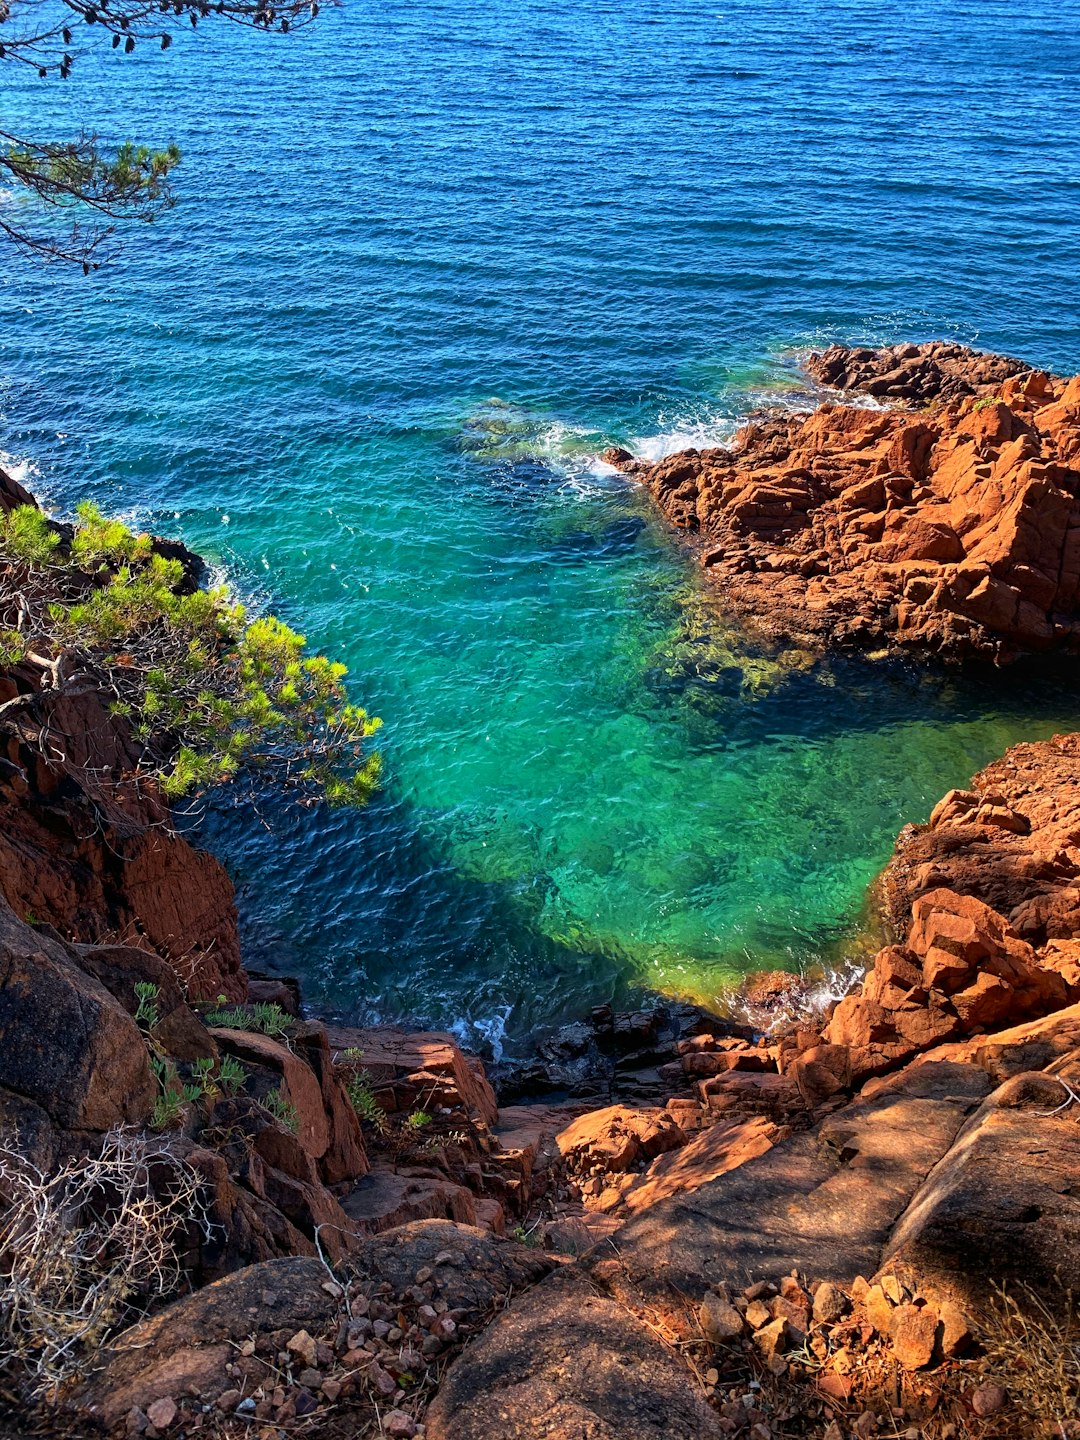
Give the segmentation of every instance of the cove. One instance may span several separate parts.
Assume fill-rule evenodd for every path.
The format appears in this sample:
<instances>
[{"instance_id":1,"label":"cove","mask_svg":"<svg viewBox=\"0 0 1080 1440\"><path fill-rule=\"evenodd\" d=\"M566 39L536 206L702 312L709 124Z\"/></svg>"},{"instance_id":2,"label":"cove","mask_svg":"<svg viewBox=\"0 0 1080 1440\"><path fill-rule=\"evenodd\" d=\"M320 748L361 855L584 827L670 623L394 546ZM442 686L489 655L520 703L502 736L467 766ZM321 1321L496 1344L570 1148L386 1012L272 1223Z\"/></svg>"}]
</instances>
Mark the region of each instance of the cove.
<instances>
[{"instance_id":1,"label":"cove","mask_svg":"<svg viewBox=\"0 0 1080 1440\"><path fill-rule=\"evenodd\" d=\"M856 936L866 891L900 829L1011 742L1077 727L1080 699L1065 677L944 675L846 662L787 673L732 643L688 556L641 495L592 459L614 441L648 454L725 438L753 405L799 400L791 355L826 338L893 339L947 333L1066 370L1077 368L1075 182L1080 135L1069 35L1056 35L1035 5L730 5L526 6L512 17L454 1L428 8L349 6L282 46L198 35L182 58L147 56L136 78L113 56L88 63L62 91L16 78L5 101L14 119L42 116L64 134L92 115L119 137L133 131L184 145L183 205L88 282L13 269L2 277L4 448L61 510L85 494L184 538L220 563L255 604L268 597L317 644L349 662L358 697L385 720L386 791L364 814L214 813L206 831L239 880L251 963L299 974L316 1009L459 1025L469 1041L518 1042L538 1027L642 987L711 998L746 970L832 957ZM313 104L329 122L315 151L302 119ZM1059 117L1052 146L1041 131L1045 113Z\"/></svg>"}]
</instances>

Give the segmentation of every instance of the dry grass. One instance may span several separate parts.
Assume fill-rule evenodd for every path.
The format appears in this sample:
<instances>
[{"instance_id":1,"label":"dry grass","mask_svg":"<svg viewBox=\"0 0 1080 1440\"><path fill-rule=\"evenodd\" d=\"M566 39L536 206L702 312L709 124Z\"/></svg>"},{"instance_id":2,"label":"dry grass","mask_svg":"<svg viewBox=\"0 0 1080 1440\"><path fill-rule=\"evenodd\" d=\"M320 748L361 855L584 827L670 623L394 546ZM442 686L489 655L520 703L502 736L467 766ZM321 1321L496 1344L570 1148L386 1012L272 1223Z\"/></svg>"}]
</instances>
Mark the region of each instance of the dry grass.
<instances>
[{"instance_id":1,"label":"dry grass","mask_svg":"<svg viewBox=\"0 0 1080 1440\"><path fill-rule=\"evenodd\" d=\"M1069 1426L1080 1419L1080 1319L1071 1294L1063 1293L1059 1313L1055 1313L1041 1296L1025 1287L999 1288L981 1340L986 1352L987 1368L1007 1387L1012 1403L1012 1422L1019 1416L1027 1423L1023 1434L1064 1438L1075 1432Z\"/></svg>"},{"instance_id":2,"label":"dry grass","mask_svg":"<svg viewBox=\"0 0 1080 1440\"><path fill-rule=\"evenodd\" d=\"M169 1149L168 1142L123 1129L106 1134L97 1153L75 1158L47 1176L8 1144L0 1145L0 1267L4 1303L0 1315L0 1365L31 1399L51 1399L66 1382L92 1369L95 1353L109 1335L151 1300L176 1290L182 1277L180 1253L192 1224L208 1229L196 1174Z\"/></svg>"}]
</instances>

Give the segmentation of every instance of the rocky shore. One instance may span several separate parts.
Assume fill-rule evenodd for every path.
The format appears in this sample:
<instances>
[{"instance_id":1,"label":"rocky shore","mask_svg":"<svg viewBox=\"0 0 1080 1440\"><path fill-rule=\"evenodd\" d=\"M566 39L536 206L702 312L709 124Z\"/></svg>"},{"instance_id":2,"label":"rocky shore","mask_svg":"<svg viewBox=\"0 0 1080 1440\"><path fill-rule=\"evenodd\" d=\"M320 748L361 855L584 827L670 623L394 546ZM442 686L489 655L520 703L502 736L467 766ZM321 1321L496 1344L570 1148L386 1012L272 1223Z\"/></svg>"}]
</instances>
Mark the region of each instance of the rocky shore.
<instances>
[{"instance_id":1,"label":"rocky shore","mask_svg":"<svg viewBox=\"0 0 1080 1440\"><path fill-rule=\"evenodd\" d=\"M845 394L806 413L761 413L737 433L732 449L686 450L650 465L616 449L604 457L648 487L670 522L693 535L704 567L740 623L769 642L812 647L838 646L870 651L894 650L953 661L976 657L1003 665L1026 654L1080 649L1080 377L1067 380L1006 360L939 343L880 351L834 348L805 362L810 375ZM875 408L849 402L859 396L872 397Z\"/></svg>"},{"instance_id":2,"label":"rocky shore","mask_svg":"<svg viewBox=\"0 0 1080 1440\"><path fill-rule=\"evenodd\" d=\"M625 1016L604 1009L548 1038L528 1064L486 1069L445 1034L329 1026L304 1016L294 984L244 969L230 882L221 864L174 833L160 799L118 785L129 761L123 722L89 693L48 711L64 743L44 757L27 720L0 736L0 1257L7 1310L0 1353L0 1406L9 1433L270 1437L425 1436L429 1440L669 1440L1079 1436L1080 1356L1072 1296L1080 1286L1080 735L1015 747L902 834L877 890L889 936L860 987L825 1011L801 1010L795 982L766 978L744 1022L671 1002ZM821 382L900 403L894 411L827 402L813 416L753 421L735 451L691 452L651 468L620 458L700 540L733 608L774 637L1007 660L1029 649L1072 648L1080 630L1069 575L1080 438L1080 383L1029 372L1020 363L943 346L827 352L809 365ZM86 1308L125 1264L125 1237L152 1224L161 1246L95 1326ZM41 684L40 670L14 664L0 672L0 706ZM996 625L974 594L1016 592L1009 624ZM42 1307L44 1261L61 1273L59 1305ZM87 1163L113 1167L75 1203ZM30 1194L33 1223L11 1228L19 1194ZM0 476L0 509L30 501Z\"/></svg>"}]
</instances>

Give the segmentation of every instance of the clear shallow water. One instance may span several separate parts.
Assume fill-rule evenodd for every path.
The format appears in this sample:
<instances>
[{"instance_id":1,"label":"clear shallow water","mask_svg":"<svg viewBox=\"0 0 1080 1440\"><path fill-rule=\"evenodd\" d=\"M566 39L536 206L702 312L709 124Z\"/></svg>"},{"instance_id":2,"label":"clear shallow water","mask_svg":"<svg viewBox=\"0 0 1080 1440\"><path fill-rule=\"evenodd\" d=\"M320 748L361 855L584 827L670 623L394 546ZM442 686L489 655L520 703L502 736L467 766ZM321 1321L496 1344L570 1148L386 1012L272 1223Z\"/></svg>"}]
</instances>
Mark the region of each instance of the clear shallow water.
<instances>
[{"instance_id":1,"label":"clear shallow water","mask_svg":"<svg viewBox=\"0 0 1080 1440\"><path fill-rule=\"evenodd\" d=\"M499 1039L641 985L712 995L745 969L825 955L855 931L866 889L901 827L1009 743L1080 723L1080 696L1055 679L962 680L844 665L787 678L732 654L689 560L639 496L593 458L612 440L651 454L727 435L752 403L792 399L791 353L829 340L955 337L1066 370L1080 367L1080 45L1072 2L1051 17L1034 3L682 3L657 11L644 3L350 4L283 42L205 28L168 53L85 62L66 87L2 75L3 127L180 142L182 205L88 281L5 262L0 277L0 444L59 507L85 494L181 533L351 665L359 695L385 719L386 793L362 816L300 812L218 815L208 829L239 881L251 960L302 974L312 1000L347 1014L410 1015Z\"/></svg>"}]
</instances>

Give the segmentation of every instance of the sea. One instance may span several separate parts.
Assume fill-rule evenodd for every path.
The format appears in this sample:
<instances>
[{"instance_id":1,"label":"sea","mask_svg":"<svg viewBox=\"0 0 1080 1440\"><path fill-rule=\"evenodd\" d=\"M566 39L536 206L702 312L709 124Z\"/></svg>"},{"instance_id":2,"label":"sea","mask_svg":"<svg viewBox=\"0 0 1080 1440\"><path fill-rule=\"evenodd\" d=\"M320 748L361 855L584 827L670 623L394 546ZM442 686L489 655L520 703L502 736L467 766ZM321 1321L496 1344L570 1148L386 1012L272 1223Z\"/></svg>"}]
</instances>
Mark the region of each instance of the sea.
<instances>
[{"instance_id":1,"label":"sea","mask_svg":"<svg viewBox=\"0 0 1080 1440\"><path fill-rule=\"evenodd\" d=\"M659 520L646 494L599 459L612 443L645 457L727 441L754 407L814 404L799 358L825 344L950 338L1072 373L1080 362L1080 3L1009 0L521 0L510 6L470 0L346 0L290 34L261 35L210 17L163 51L140 43L131 56L89 44L66 81L0 66L0 129L16 135L180 145L176 207L149 225L120 226L114 259L92 274L0 256L0 460L63 515L81 498L196 546L254 610L273 609L348 667L353 697L383 719L384 788L362 812L213 796L200 830L235 878L248 964L300 977L310 1006L324 1014L446 1027L491 1055L522 1048L542 1029L601 1004L666 994L720 1004L747 971L780 967L830 977L866 952L869 888L903 827L1010 744L1080 725L1080 689L1067 671L962 672L754 650L718 604L685 542ZM6 192L5 213L34 220L24 200Z\"/></svg>"}]
</instances>

